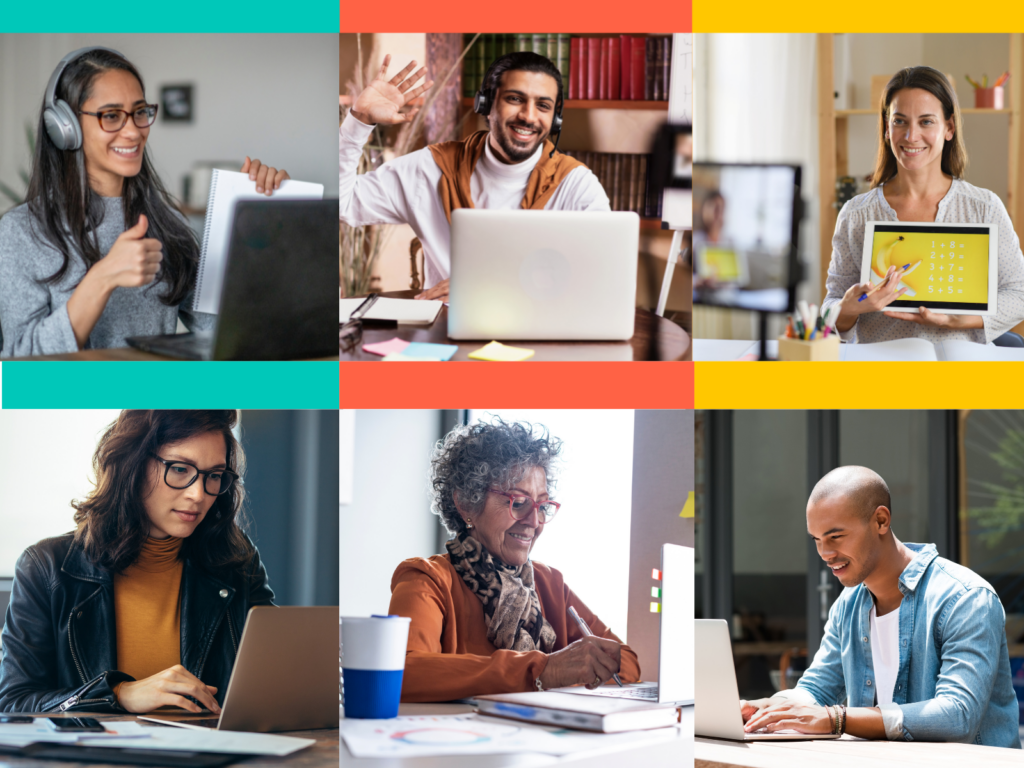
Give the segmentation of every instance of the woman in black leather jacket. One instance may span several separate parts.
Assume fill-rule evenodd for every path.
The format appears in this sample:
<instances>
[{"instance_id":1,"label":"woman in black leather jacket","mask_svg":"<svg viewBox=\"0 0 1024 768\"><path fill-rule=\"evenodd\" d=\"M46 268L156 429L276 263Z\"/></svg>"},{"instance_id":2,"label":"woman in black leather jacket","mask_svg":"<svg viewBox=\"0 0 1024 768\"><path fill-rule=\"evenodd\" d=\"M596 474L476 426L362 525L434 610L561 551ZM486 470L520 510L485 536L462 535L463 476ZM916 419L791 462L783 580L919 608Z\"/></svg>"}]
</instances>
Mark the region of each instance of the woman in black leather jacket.
<instances>
[{"instance_id":1,"label":"woman in black leather jacket","mask_svg":"<svg viewBox=\"0 0 1024 768\"><path fill-rule=\"evenodd\" d=\"M37 712L74 710L147 712L171 704L197 713L204 707L219 713L249 607L272 604L273 596L256 549L237 524L244 502L244 453L231 431L238 421L236 411L124 411L103 435L93 458L96 486L84 501L74 502L76 531L29 546L19 559L0 644L0 712Z\"/></svg>"}]
</instances>

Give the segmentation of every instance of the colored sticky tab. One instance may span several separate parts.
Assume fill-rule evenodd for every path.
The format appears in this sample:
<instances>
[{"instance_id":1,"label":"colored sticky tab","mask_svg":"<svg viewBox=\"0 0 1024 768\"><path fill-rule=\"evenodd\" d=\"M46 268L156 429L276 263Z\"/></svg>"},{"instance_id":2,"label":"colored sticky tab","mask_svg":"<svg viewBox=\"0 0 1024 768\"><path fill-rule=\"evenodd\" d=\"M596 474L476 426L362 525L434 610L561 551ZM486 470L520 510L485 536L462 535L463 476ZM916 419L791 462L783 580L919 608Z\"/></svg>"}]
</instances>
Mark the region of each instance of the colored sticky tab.
<instances>
[{"instance_id":1,"label":"colored sticky tab","mask_svg":"<svg viewBox=\"0 0 1024 768\"><path fill-rule=\"evenodd\" d=\"M662 577L661 575L661 571L657 569L652 569L652 580L660 581Z\"/></svg>"},{"instance_id":2,"label":"colored sticky tab","mask_svg":"<svg viewBox=\"0 0 1024 768\"><path fill-rule=\"evenodd\" d=\"M457 352L458 348L456 345L449 345L420 342L412 342L400 352L405 357L419 358L435 360L448 360Z\"/></svg>"},{"instance_id":3,"label":"colored sticky tab","mask_svg":"<svg viewBox=\"0 0 1024 768\"><path fill-rule=\"evenodd\" d=\"M662 590L657 587L651 587L651 597L657 598L661 598L661 594Z\"/></svg>"},{"instance_id":4,"label":"colored sticky tab","mask_svg":"<svg viewBox=\"0 0 1024 768\"><path fill-rule=\"evenodd\" d=\"M534 350L523 348L508 346L496 341L492 341L483 347L472 352L468 355L470 359L489 361L519 361L527 359L534 355Z\"/></svg>"},{"instance_id":5,"label":"colored sticky tab","mask_svg":"<svg viewBox=\"0 0 1024 768\"><path fill-rule=\"evenodd\" d=\"M394 352L383 357L382 362L406 362L441 361L437 358L415 357L406 356L406 355L400 352Z\"/></svg>"},{"instance_id":6,"label":"colored sticky tab","mask_svg":"<svg viewBox=\"0 0 1024 768\"><path fill-rule=\"evenodd\" d=\"M650 605L650 612L655 613L661 613L661 604L653 601Z\"/></svg>"},{"instance_id":7,"label":"colored sticky tab","mask_svg":"<svg viewBox=\"0 0 1024 768\"><path fill-rule=\"evenodd\" d=\"M410 346L410 342L395 337L387 341L368 344L364 344L362 348L365 352L382 356L386 356L395 353L400 353Z\"/></svg>"},{"instance_id":8,"label":"colored sticky tab","mask_svg":"<svg viewBox=\"0 0 1024 768\"><path fill-rule=\"evenodd\" d=\"M694 518L694 509L695 505L694 498L694 492L692 491L688 493L688 497L681 512L680 517L687 518Z\"/></svg>"}]
</instances>

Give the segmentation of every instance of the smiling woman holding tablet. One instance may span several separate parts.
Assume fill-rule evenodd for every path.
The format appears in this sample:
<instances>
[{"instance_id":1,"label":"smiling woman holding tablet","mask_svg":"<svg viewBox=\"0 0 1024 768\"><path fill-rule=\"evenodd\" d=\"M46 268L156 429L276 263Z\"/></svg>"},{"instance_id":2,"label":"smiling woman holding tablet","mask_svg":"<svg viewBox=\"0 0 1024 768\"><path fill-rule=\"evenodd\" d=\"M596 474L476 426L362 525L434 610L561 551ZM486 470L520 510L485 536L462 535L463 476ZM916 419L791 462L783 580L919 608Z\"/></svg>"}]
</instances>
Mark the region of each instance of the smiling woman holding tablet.
<instances>
[{"instance_id":1,"label":"smiling woman holding tablet","mask_svg":"<svg viewBox=\"0 0 1024 768\"><path fill-rule=\"evenodd\" d=\"M957 339L988 343L1024 320L1024 257L1006 209L995 193L969 185L963 178L967 163L960 110L955 93L944 75L928 66L901 69L887 84L880 114L880 143L871 190L850 200L839 212L823 310L839 311L836 327L845 339L868 343L910 337L939 341Z\"/></svg>"}]
</instances>

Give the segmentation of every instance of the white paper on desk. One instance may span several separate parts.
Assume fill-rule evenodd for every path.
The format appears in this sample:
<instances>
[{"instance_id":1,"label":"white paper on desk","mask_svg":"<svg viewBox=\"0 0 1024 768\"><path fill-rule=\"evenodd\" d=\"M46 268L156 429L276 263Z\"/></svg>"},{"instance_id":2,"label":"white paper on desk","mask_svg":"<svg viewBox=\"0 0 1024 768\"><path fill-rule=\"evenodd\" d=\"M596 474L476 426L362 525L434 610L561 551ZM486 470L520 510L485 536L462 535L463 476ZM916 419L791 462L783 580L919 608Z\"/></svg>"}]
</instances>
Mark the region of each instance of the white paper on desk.
<instances>
[{"instance_id":1,"label":"white paper on desk","mask_svg":"<svg viewBox=\"0 0 1024 768\"><path fill-rule=\"evenodd\" d=\"M108 747L125 747L179 751L196 751L218 753L285 756L316 743L314 739L303 739L272 734L210 730L204 731L167 727L142 727L151 738L140 741L134 738L106 739L91 746Z\"/></svg>"},{"instance_id":2,"label":"white paper on desk","mask_svg":"<svg viewBox=\"0 0 1024 768\"><path fill-rule=\"evenodd\" d=\"M240 200L323 199L324 185L288 179L282 182L280 188L274 191L271 197L256 192L256 182L249 179L248 174L214 169L210 189L193 306L193 310L214 314L218 312L221 290L226 269L227 253L234 215L235 203Z\"/></svg>"},{"instance_id":3,"label":"white paper on desk","mask_svg":"<svg viewBox=\"0 0 1024 768\"><path fill-rule=\"evenodd\" d=\"M962 340L952 340L934 343L938 360L957 361L1024 361L1024 348L1000 347L993 344L983 344Z\"/></svg>"},{"instance_id":4,"label":"white paper on desk","mask_svg":"<svg viewBox=\"0 0 1024 768\"><path fill-rule=\"evenodd\" d=\"M0 744L19 746L40 742L51 743L65 743L88 742L92 744L113 739L136 739L149 737L149 731L133 721L104 722L105 733L71 732L62 732L54 729L45 718L36 718L33 724L0 724Z\"/></svg>"},{"instance_id":5,"label":"white paper on desk","mask_svg":"<svg viewBox=\"0 0 1024 768\"><path fill-rule=\"evenodd\" d=\"M434 322L443 304L441 300L429 300L399 299L382 297L377 299L363 319L396 321L401 324L419 324L428 325ZM361 298L347 298L339 300L339 322L345 323L353 312L366 300Z\"/></svg>"},{"instance_id":6,"label":"white paper on desk","mask_svg":"<svg viewBox=\"0 0 1024 768\"><path fill-rule=\"evenodd\" d=\"M846 361L933 361L937 360L935 347L932 342L919 338L903 338L884 342L870 343L859 343L844 345L842 351L842 359Z\"/></svg>"},{"instance_id":7,"label":"white paper on desk","mask_svg":"<svg viewBox=\"0 0 1024 768\"><path fill-rule=\"evenodd\" d=\"M636 743L648 743L679 737L679 730L675 727L619 734L598 734L529 724L472 714L404 716L386 720L341 719L341 735L353 757L403 757L517 753L529 752L556 755L595 751Z\"/></svg>"}]
</instances>

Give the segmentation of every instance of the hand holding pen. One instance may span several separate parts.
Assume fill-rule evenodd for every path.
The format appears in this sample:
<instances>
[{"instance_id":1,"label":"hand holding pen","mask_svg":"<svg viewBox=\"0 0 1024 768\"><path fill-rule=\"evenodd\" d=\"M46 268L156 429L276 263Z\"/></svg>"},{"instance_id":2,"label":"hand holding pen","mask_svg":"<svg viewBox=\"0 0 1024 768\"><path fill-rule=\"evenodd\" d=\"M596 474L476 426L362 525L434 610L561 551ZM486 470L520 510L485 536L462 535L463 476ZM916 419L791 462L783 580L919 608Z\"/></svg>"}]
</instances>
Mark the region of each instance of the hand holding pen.
<instances>
[{"instance_id":1,"label":"hand holding pen","mask_svg":"<svg viewBox=\"0 0 1024 768\"><path fill-rule=\"evenodd\" d=\"M568 615L575 621L584 637L589 637L594 636L593 633L585 622L581 618L576 610L573 606L569 606L567 610ZM619 687L624 687L618 675L613 673L612 677Z\"/></svg>"},{"instance_id":2,"label":"hand holding pen","mask_svg":"<svg viewBox=\"0 0 1024 768\"><path fill-rule=\"evenodd\" d=\"M900 280L918 265L908 264L898 270L895 266L890 266L885 277L878 285L873 285L869 282L855 284L848 289L844 295L840 309L842 313L849 315L858 315L881 310L888 306L906 293L907 287L899 288Z\"/></svg>"}]
</instances>

